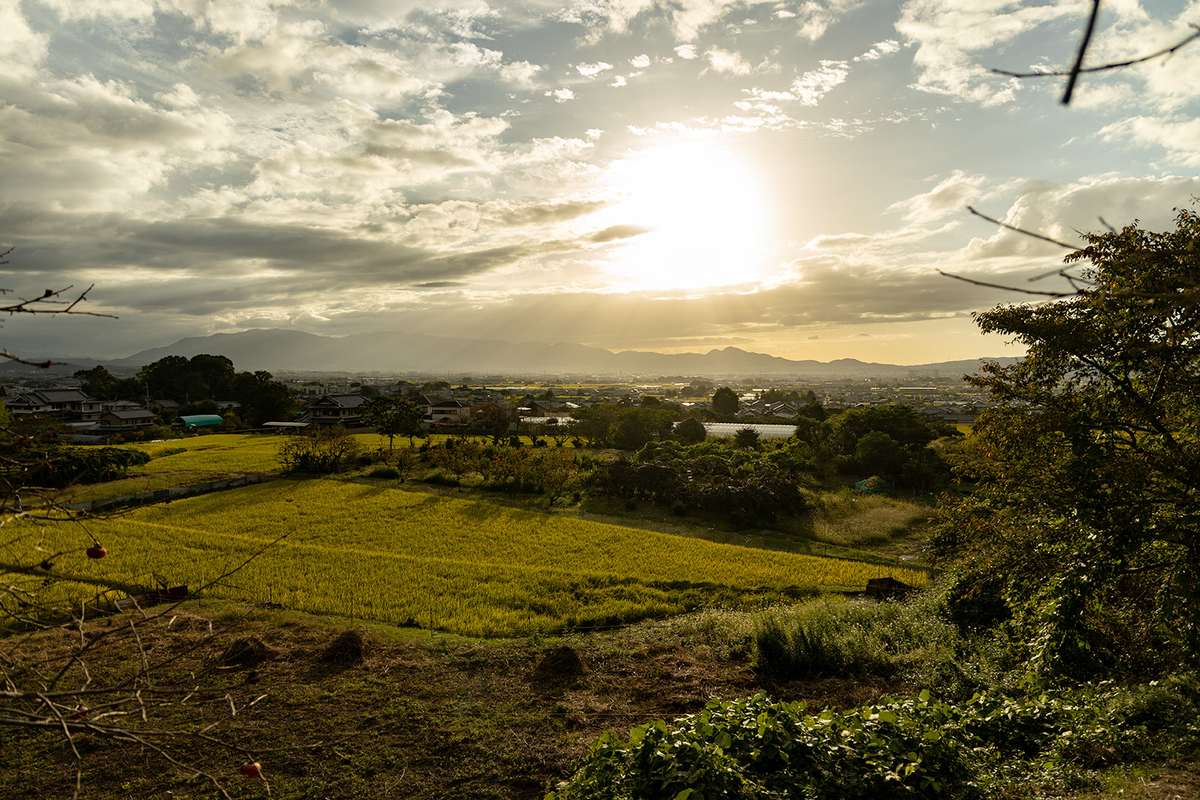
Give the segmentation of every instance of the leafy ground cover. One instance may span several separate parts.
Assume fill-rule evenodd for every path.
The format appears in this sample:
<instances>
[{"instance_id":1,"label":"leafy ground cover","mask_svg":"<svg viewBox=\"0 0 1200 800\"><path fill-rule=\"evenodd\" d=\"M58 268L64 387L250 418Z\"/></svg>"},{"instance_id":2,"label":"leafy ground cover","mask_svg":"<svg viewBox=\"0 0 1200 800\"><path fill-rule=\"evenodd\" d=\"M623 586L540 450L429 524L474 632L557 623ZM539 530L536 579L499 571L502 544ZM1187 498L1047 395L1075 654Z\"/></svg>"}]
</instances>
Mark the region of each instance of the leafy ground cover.
<instances>
[{"instance_id":1,"label":"leafy ground cover","mask_svg":"<svg viewBox=\"0 0 1200 800\"><path fill-rule=\"evenodd\" d=\"M714 605L749 607L808 596L823 588L862 588L869 578L891 575L916 586L925 583L926 574L901 568L745 548L525 510L339 480L280 480L139 510L79 525L14 526L14 551L37 540L36 559L55 552L53 573L67 579L58 584L59 602L78 603L90 590L71 577L153 587L156 583L199 585L266 548L239 572L211 590L220 596L277 603L299 610L393 623L409 623L468 635L497 636L612 625ZM106 546L108 557L90 561L82 553L93 537Z\"/></svg>"}]
</instances>

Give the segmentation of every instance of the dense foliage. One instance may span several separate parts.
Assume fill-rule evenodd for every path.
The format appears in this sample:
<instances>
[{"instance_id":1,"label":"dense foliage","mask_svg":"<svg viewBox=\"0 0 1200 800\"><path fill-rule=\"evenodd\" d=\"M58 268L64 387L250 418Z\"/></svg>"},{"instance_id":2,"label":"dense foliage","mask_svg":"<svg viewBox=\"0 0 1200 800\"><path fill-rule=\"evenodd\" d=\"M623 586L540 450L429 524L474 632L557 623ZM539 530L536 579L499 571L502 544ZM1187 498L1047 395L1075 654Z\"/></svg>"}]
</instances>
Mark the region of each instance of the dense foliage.
<instances>
[{"instance_id":1,"label":"dense foliage","mask_svg":"<svg viewBox=\"0 0 1200 800\"><path fill-rule=\"evenodd\" d=\"M621 459L597 466L589 482L593 489L609 497L649 500L673 506L678 513L700 510L727 516L737 523L774 520L781 515L799 513L808 508L809 502L800 487L807 450L797 442L768 454L728 447L714 442L687 446L668 441L646 444L636 455L634 460Z\"/></svg>"},{"instance_id":2,"label":"dense foliage","mask_svg":"<svg viewBox=\"0 0 1200 800\"><path fill-rule=\"evenodd\" d=\"M340 426L306 429L303 433L286 436L278 446L278 458L286 471L329 474L342 471L352 467L363 450L362 444L344 428Z\"/></svg>"},{"instance_id":3,"label":"dense foliage","mask_svg":"<svg viewBox=\"0 0 1200 800\"><path fill-rule=\"evenodd\" d=\"M659 721L633 729L627 741L611 733L601 737L573 777L547 796L549 800L634 800L728 798L784 800L874 800L881 798L1044 796L1092 785L1097 766L1195 746L1199 731L1194 722L1195 686L1178 685L1121 692L1109 686L1012 698L981 693L958 705L939 702L928 691L843 711L828 709L809 715L804 703L774 702L762 695L732 702L713 700L702 712L669 725ZM1157 737L1148 734L1148 721L1158 728Z\"/></svg>"},{"instance_id":4,"label":"dense foliage","mask_svg":"<svg viewBox=\"0 0 1200 800\"><path fill-rule=\"evenodd\" d=\"M231 360L222 355L199 354L190 359L175 355L165 357L141 368L135 376L122 378L113 376L104 365L74 372L74 377L80 380L82 390L97 399L142 402L149 398L157 400L171 399L181 404L180 413L217 413L215 401L234 400L241 406L238 415L247 425L257 427L268 421L289 420L296 414L296 403L287 387L266 371L236 372Z\"/></svg>"},{"instance_id":5,"label":"dense foliage","mask_svg":"<svg viewBox=\"0 0 1200 800\"><path fill-rule=\"evenodd\" d=\"M115 447L72 447L57 446L48 448L43 447L24 450L20 456L25 462L20 482L26 486L61 488L75 484L86 484L112 480L123 477L130 468L149 463L150 458L145 452Z\"/></svg>"},{"instance_id":6,"label":"dense foliage","mask_svg":"<svg viewBox=\"0 0 1200 800\"><path fill-rule=\"evenodd\" d=\"M1027 357L1010 367L993 364L972 382L1003 403L976 424L972 457L962 463L963 474L979 483L975 493L945 509L935 543L942 562L957 572L955 595L963 622L986 625L1010 616L1030 650L1032 668L1044 675L1089 675L1117 670L1151 674L1200 657L1200 405L1200 311L1195 284L1200 272L1200 217L1182 210L1175 231L1154 234L1132 225L1120 231L1087 236L1088 246L1066 260L1088 264L1081 277L1087 288L1064 300L1037 305L1004 305L978 317L983 331L1008 334L1029 348Z\"/></svg>"}]
</instances>

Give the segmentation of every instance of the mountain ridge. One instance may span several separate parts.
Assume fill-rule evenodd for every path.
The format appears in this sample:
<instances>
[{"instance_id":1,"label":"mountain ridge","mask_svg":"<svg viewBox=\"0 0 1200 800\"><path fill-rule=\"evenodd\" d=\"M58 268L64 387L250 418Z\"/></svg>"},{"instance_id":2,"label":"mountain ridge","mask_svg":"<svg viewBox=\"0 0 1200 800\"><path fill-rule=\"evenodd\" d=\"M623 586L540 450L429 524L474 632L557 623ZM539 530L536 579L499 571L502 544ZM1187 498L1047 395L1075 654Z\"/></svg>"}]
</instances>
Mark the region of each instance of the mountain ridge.
<instances>
[{"instance_id":1,"label":"mountain ridge","mask_svg":"<svg viewBox=\"0 0 1200 800\"><path fill-rule=\"evenodd\" d=\"M1014 362L1017 358L983 358L909 365L896 365L845 358L822 362L810 359L798 360L749 351L732 345L701 352L667 354L649 351L615 351L569 342L546 343L464 339L394 331L331 337L299 331L270 328L186 338L116 359L57 356L50 375L67 376L80 369L102 365L126 373L170 355L189 357L204 353L228 356L239 371L265 370L274 373L382 373L438 375L539 375L747 377L811 376L816 377L903 377L936 373L940 375L975 372L984 361ZM46 371L14 362L0 363L0 374L18 375L33 374L46 375Z\"/></svg>"},{"instance_id":2,"label":"mountain ridge","mask_svg":"<svg viewBox=\"0 0 1200 800\"><path fill-rule=\"evenodd\" d=\"M184 338L168 345L146 349L124 358L106 361L114 367L136 368L170 355L190 357L203 353L225 355L242 371L367 373L376 372L443 374L538 374L747 376L794 375L904 375L923 372L972 372L984 361L1012 362L1013 358L963 360L912 365L895 365L844 358L828 362L789 359L730 346L707 351L669 354L647 351L613 351L570 342L546 343L467 339L394 331L332 337L281 329L255 329L236 333Z\"/></svg>"}]
</instances>

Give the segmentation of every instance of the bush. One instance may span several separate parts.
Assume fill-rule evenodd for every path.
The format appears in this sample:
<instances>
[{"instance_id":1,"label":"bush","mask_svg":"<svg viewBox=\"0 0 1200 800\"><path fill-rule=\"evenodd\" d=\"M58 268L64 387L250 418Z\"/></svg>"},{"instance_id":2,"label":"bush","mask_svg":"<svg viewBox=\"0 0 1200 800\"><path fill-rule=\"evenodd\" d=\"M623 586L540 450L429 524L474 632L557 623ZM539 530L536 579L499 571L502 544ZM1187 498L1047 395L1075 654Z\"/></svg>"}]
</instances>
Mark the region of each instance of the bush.
<instances>
[{"instance_id":1,"label":"bush","mask_svg":"<svg viewBox=\"0 0 1200 800\"><path fill-rule=\"evenodd\" d=\"M366 477L370 478L387 479L397 479L401 477L401 472L394 467L378 467L368 472Z\"/></svg>"},{"instance_id":2,"label":"bush","mask_svg":"<svg viewBox=\"0 0 1200 800\"><path fill-rule=\"evenodd\" d=\"M333 473L346 470L357 461L362 452L362 445L340 425L329 428L306 430L304 434L287 436L279 447L278 456L285 470L297 472Z\"/></svg>"}]
</instances>

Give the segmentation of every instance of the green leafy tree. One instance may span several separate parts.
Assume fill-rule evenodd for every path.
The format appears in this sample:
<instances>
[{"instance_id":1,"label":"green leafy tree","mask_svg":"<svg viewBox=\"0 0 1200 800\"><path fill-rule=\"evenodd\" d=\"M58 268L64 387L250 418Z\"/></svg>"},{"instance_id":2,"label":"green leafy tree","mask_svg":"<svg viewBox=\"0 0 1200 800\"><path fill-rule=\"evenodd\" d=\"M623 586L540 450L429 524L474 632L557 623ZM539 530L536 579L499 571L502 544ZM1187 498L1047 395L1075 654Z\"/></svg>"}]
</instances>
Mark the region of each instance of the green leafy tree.
<instances>
[{"instance_id":1,"label":"green leafy tree","mask_svg":"<svg viewBox=\"0 0 1200 800\"><path fill-rule=\"evenodd\" d=\"M396 435L408 436L411 444L414 437L421 432L423 423L423 411L416 403L403 397L378 395L368 400L359 407L360 417L365 424L375 429L377 433L388 437L389 449L393 449L393 440Z\"/></svg>"},{"instance_id":2,"label":"green leafy tree","mask_svg":"<svg viewBox=\"0 0 1200 800\"><path fill-rule=\"evenodd\" d=\"M609 405L600 405L590 408L577 410L574 414L575 422L572 427L575 434L593 447L606 447L610 445L617 418L617 410Z\"/></svg>"},{"instance_id":3,"label":"green leafy tree","mask_svg":"<svg viewBox=\"0 0 1200 800\"><path fill-rule=\"evenodd\" d=\"M983 331L1004 334L1029 347L1027 356L1014 366L989 365L973 382L1003 406L983 414L975 427L977 455L969 464L979 490L943 511L934 546L959 577L951 593L966 618L984 622L1010 615L1031 647L1031 665L1043 673L1092 673L1120 668L1151 670L1200 656L1200 408L1195 400L1200 389L1200 218L1186 209L1178 213L1176 230L1156 234L1132 224L1119 231L1085 236L1088 245L1065 260L1086 265L1074 279L1081 288L1064 299L1038 305L1005 305L978 316Z\"/></svg>"},{"instance_id":4,"label":"green leafy tree","mask_svg":"<svg viewBox=\"0 0 1200 800\"><path fill-rule=\"evenodd\" d=\"M688 445L697 444L703 442L707 436L707 432L703 424L697 419L693 417L688 417L680 422L675 426L674 431L675 436L683 443Z\"/></svg>"},{"instance_id":5,"label":"green leafy tree","mask_svg":"<svg viewBox=\"0 0 1200 800\"><path fill-rule=\"evenodd\" d=\"M855 448L855 455L864 474L875 475L893 480L897 477L906 460L904 449L889 435L881 431L871 431L859 439Z\"/></svg>"},{"instance_id":6,"label":"green leafy tree","mask_svg":"<svg viewBox=\"0 0 1200 800\"><path fill-rule=\"evenodd\" d=\"M252 373L237 373L232 379L232 390L234 397L242 406L242 414L248 424L253 427L258 427L269 421L284 421L292 419L297 414L297 405L295 399L286 385L273 379L271 372L260 370Z\"/></svg>"},{"instance_id":7,"label":"green leafy tree","mask_svg":"<svg viewBox=\"0 0 1200 800\"><path fill-rule=\"evenodd\" d=\"M81 382L80 389L91 397L101 400L107 400L116 399L117 378L103 365L84 370L79 370L73 373L73 377Z\"/></svg>"},{"instance_id":8,"label":"green leafy tree","mask_svg":"<svg viewBox=\"0 0 1200 800\"><path fill-rule=\"evenodd\" d=\"M738 411L739 405L738 395L730 387L721 387L714 392L712 399L712 408L714 413L721 417L733 416Z\"/></svg>"},{"instance_id":9,"label":"green leafy tree","mask_svg":"<svg viewBox=\"0 0 1200 800\"><path fill-rule=\"evenodd\" d=\"M757 429L747 427L735 430L734 441L734 446L739 449L754 450L758 448L760 441L760 435Z\"/></svg>"},{"instance_id":10,"label":"green leafy tree","mask_svg":"<svg viewBox=\"0 0 1200 800\"><path fill-rule=\"evenodd\" d=\"M363 449L361 443L341 425L308 430L304 433L285 437L279 446L278 457L285 470L297 472L334 473L351 468Z\"/></svg>"},{"instance_id":11,"label":"green leafy tree","mask_svg":"<svg viewBox=\"0 0 1200 800\"><path fill-rule=\"evenodd\" d=\"M519 415L516 407L507 403L493 401L472 407L470 411L470 418L473 427L492 437L494 445L499 445L502 439L508 437L519 423Z\"/></svg>"}]
</instances>

